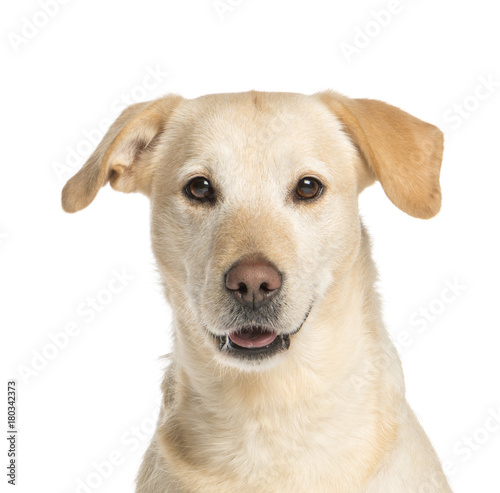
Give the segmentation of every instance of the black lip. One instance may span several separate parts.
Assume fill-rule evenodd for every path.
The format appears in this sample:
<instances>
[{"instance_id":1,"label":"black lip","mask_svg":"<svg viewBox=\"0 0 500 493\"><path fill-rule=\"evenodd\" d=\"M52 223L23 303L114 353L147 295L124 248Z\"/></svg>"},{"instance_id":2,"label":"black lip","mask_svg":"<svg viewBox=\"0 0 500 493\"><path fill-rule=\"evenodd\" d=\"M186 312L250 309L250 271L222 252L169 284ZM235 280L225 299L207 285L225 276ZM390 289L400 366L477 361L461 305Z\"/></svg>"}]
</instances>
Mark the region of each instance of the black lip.
<instances>
[{"instance_id":1,"label":"black lip","mask_svg":"<svg viewBox=\"0 0 500 493\"><path fill-rule=\"evenodd\" d=\"M252 360L261 359L272 356L280 352L288 350L290 346L290 336L296 334L302 327L308 317L312 307L311 305L298 328L291 333L283 334L278 334L276 338L269 344L263 347L249 348L243 347L238 345L231 340L228 335L216 335L212 333L212 336L216 339L220 351L242 359Z\"/></svg>"}]
</instances>

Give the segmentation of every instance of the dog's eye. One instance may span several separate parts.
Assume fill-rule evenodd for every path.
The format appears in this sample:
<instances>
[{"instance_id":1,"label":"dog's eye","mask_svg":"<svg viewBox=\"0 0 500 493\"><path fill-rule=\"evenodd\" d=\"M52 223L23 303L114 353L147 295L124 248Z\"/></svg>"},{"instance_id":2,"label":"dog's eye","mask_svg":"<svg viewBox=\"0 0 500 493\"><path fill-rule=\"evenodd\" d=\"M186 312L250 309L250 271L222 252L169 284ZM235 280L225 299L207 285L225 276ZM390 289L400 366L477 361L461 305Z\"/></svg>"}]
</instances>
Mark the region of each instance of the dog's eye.
<instances>
[{"instance_id":1,"label":"dog's eye","mask_svg":"<svg viewBox=\"0 0 500 493\"><path fill-rule=\"evenodd\" d=\"M196 177L188 182L184 190L188 198L203 202L210 202L214 201L215 197L215 193L213 188L209 181L203 177Z\"/></svg>"},{"instance_id":2,"label":"dog's eye","mask_svg":"<svg viewBox=\"0 0 500 493\"><path fill-rule=\"evenodd\" d=\"M316 179L311 177L303 177L297 184L295 192L297 197L302 200L307 200L312 199L318 196L321 192L323 188L322 184Z\"/></svg>"}]
</instances>

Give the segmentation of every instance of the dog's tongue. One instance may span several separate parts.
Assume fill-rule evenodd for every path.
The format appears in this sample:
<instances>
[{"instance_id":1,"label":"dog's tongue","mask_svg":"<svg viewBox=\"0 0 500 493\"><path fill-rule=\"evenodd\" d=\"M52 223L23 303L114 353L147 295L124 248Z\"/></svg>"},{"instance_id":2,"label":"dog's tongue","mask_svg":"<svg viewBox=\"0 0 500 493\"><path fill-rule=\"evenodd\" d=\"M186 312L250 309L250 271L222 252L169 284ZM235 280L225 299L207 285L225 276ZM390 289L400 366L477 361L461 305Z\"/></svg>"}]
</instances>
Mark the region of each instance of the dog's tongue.
<instances>
[{"instance_id":1,"label":"dog's tongue","mask_svg":"<svg viewBox=\"0 0 500 493\"><path fill-rule=\"evenodd\" d=\"M229 339L236 344L241 347L250 348L258 348L263 347L273 342L277 336L276 332L261 331L263 330L256 328L250 329L244 329L240 331L234 331L229 334Z\"/></svg>"}]
</instances>

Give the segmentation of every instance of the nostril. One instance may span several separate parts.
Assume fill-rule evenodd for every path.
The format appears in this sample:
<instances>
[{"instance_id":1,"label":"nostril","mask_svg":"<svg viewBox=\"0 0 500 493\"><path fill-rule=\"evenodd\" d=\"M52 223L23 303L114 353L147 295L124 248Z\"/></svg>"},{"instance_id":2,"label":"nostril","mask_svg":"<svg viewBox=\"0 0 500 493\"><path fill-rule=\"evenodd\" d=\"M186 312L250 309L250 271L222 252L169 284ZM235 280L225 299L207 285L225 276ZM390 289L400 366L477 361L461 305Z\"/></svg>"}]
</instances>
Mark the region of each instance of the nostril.
<instances>
[{"instance_id":1,"label":"nostril","mask_svg":"<svg viewBox=\"0 0 500 493\"><path fill-rule=\"evenodd\" d=\"M242 294L246 294L248 291L248 289L245 283L241 282L240 282L236 291L237 291Z\"/></svg>"},{"instance_id":2,"label":"nostril","mask_svg":"<svg viewBox=\"0 0 500 493\"><path fill-rule=\"evenodd\" d=\"M269 287L268 283L266 282L265 282L261 284L259 289L267 293L274 291L275 289Z\"/></svg>"}]
</instances>

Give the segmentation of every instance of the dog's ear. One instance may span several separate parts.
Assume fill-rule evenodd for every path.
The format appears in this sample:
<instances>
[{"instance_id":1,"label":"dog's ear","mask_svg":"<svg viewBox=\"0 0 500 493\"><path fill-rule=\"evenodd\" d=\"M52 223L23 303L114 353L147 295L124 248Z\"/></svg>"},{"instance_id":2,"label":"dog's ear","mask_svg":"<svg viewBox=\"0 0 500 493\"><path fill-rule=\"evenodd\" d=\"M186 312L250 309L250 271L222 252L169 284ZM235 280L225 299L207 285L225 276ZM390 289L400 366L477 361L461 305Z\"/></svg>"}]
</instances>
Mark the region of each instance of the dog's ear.
<instances>
[{"instance_id":1,"label":"dog's ear","mask_svg":"<svg viewBox=\"0 0 500 493\"><path fill-rule=\"evenodd\" d=\"M150 195L151 177L152 171L148 161L144 156L154 140L162 131L172 111L182 99L180 96L170 95L154 101L135 104L125 109L110 128L96 149L79 172L67 182L62 192L62 207L67 212L76 212L88 206L93 200L102 186L106 185L108 181L114 189L124 192L133 192L137 191Z\"/></svg>"},{"instance_id":2,"label":"dog's ear","mask_svg":"<svg viewBox=\"0 0 500 493\"><path fill-rule=\"evenodd\" d=\"M439 179L443 150L443 134L437 127L416 118L400 109L377 100L363 99L351 99L330 91L316 94L340 120L359 151L369 169L380 182L387 196L398 208L415 217L426 219L438 214L441 204L441 193Z\"/></svg>"}]
</instances>

